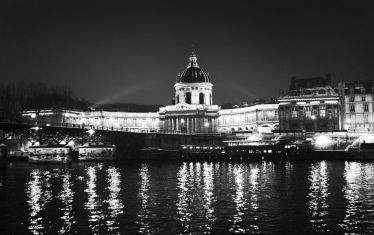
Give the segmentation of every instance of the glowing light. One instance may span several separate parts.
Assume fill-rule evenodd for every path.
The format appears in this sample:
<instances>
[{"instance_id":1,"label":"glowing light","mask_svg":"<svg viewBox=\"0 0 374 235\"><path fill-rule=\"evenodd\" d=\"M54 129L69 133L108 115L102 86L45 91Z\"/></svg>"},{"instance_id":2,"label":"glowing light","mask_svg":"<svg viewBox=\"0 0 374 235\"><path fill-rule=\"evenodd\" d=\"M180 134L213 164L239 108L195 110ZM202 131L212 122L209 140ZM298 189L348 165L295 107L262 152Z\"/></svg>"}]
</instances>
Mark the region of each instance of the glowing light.
<instances>
[{"instance_id":1,"label":"glowing light","mask_svg":"<svg viewBox=\"0 0 374 235\"><path fill-rule=\"evenodd\" d=\"M311 117L313 120L317 118L315 117L317 116L313 115Z\"/></svg>"},{"instance_id":2,"label":"glowing light","mask_svg":"<svg viewBox=\"0 0 374 235\"><path fill-rule=\"evenodd\" d=\"M91 130L85 131L91 135L92 135L96 132L95 131L94 129L89 129Z\"/></svg>"},{"instance_id":3,"label":"glowing light","mask_svg":"<svg viewBox=\"0 0 374 235\"><path fill-rule=\"evenodd\" d=\"M30 118L36 118L36 114L34 113L33 112L30 116L32 117Z\"/></svg>"},{"instance_id":4,"label":"glowing light","mask_svg":"<svg viewBox=\"0 0 374 235\"><path fill-rule=\"evenodd\" d=\"M318 148L326 148L333 144L333 142L330 137L329 137L325 135L321 135L317 137L316 136L315 145Z\"/></svg>"},{"instance_id":5,"label":"glowing light","mask_svg":"<svg viewBox=\"0 0 374 235\"><path fill-rule=\"evenodd\" d=\"M32 129L36 131L40 130L41 128L37 126L33 127L29 129Z\"/></svg>"},{"instance_id":6,"label":"glowing light","mask_svg":"<svg viewBox=\"0 0 374 235\"><path fill-rule=\"evenodd\" d=\"M204 125L205 127L209 127L210 126L209 122L205 122Z\"/></svg>"}]
</instances>

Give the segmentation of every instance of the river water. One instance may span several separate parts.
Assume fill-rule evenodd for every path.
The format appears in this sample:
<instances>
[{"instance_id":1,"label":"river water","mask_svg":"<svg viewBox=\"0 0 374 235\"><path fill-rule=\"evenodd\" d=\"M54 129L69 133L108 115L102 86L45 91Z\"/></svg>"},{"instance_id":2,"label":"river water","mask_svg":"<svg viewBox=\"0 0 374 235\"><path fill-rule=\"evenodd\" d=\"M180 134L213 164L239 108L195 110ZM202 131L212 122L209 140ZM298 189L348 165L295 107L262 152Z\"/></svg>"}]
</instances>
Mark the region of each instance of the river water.
<instances>
[{"instance_id":1,"label":"river water","mask_svg":"<svg viewBox=\"0 0 374 235\"><path fill-rule=\"evenodd\" d=\"M127 164L107 163L74 163L70 166L56 165L29 165L25 163L12 164L1 170L0 179L0 234L134 234L138 233L151 234L178 234L267 232L288 233L339 232L374 233L374 163L334 161L321 161L317 162L281 162L235 163L209 162L131 163Z\"/></svg>"}]
</instances>

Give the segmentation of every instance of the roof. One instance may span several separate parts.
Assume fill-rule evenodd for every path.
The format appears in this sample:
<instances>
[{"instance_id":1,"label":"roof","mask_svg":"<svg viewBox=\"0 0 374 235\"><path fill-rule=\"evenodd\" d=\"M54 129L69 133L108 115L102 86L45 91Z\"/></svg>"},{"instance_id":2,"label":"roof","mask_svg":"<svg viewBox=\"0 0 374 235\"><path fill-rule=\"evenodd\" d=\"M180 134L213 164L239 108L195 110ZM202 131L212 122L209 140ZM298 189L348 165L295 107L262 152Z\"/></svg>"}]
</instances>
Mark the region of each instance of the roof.
<instances>
[{"instance_id":1,"label":"roof","mask_svg":"<svg viewBox=\"0 0 374 235\"><path fill-rule=\"evenodd\" d=\"M329 74L325 76L327 77L322 77L302 78L297 78L295 77L291 78L291 82L289 90L293 90L310 88L323 87L327 86L331 86L331 77Z\"/></svg>"}]
</instances>

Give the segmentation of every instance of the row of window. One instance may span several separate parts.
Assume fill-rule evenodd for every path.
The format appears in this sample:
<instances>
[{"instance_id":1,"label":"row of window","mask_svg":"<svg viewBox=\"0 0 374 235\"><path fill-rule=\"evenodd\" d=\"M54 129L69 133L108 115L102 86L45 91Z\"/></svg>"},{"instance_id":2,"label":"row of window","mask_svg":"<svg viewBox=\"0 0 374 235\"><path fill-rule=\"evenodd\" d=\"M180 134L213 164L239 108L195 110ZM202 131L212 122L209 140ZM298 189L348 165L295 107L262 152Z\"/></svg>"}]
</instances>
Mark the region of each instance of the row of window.
<instances>
[{"instance_id":1,"label":"row of window","mask_svg":"<svg viewBox=\"0 0 374 235\"><path fill-rule=\"evenodd\" d=\"M179 88L179 91L190 90L190 89L192 90L196 90L200 89L197 87L192 87L190 88ZM209 90L209 88L200 88L201 91L202 90Z\"/></svg>"},{"instance_id":2,"label":"row of window","mask_svg":"<svg viewBox=\"0 0 374 235\"><path fill-rule=\"evenodd\" d=\"M350 97L350 102L355 102L355 97L353 96ZM364 96L362 96L361 99L361 101L366 101L366 97Z\"/></svg>"},{"instance_id":3,"label":"row of window","mask_svg":"<svg viewBox=\"0 0 374 235\"><path fill-rule=\"evenodd\" d=\"M299 111L297 111L296 109L291 111L291 118L294 119L304 117L304 116L309 119L314 119L318 117L321 118L327 118L331 119L338 116L338 111L335 109L321 109L305 110L305 113L303 110ZM289 113L287 112L281 112L280 114L282 119L285 118L287 119L289 117Z\"/></svg>"},{"instance_id":4,"label":"row of window","mask_svg":"<svg viewBox=\"0 0 374 235\"><path fill-rule=\"evenodd\" d=\"M364 104L363 108L364 106L364 112L369 112L369 106L366 102L366 104ZM350 105L350 112L355 112L355 105Z\"/></svg>"},{"instance_id":5,"label":"row of window","mask_svg":"<svg viewBox=\"0 0 374 235\"><path fill-rule=\"evenodd\" d=\"M278 111L264 111L262 112L258 112L256 116L256 112L252 112L247 114L235 115L222 115L219 119L220 124L224 125L229 124L249 123L257 121L277 121L278 119Z\"/></svg>"},{"instance_id":6,"label":"row of window","mask_svg":"<svg viewBox=\"0 0 374 235\"><path fill-rule=\"evenodd\" d=\"M185 95L185 103L190 104L191 104L191 94L190 92L186 92ZM204 93L200 93L199 96L199 104L205 104L205 95ZM180 97L178 94L176 98L177 99L176 102L177 104L180 103ZM212 101L212 97L210 93L210 104Z\"/></svg>"}]
</instances>

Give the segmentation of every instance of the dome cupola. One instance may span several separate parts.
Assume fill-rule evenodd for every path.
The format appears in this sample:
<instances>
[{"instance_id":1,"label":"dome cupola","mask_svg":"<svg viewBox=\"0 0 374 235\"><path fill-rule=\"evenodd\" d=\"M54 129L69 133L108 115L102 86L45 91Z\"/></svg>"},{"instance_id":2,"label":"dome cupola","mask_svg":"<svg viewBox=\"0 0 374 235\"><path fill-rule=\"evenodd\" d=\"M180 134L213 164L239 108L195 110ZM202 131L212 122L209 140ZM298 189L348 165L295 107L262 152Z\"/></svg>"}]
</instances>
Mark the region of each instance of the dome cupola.
<instances>
[{"instance_id":1,"label":"dome cupola","mask_svg":"<svg viewBox=\"0 0 374 235\"><path fill-rule=\"evenodd\" d=\"M189 58L189 61L186 69L182 72L178 74L176 83L195 83L210 82L209 78L209 74L203 71L199 66L197 62L197 58L196 53L192 52Z\"/></svg>"}]
</instances>

